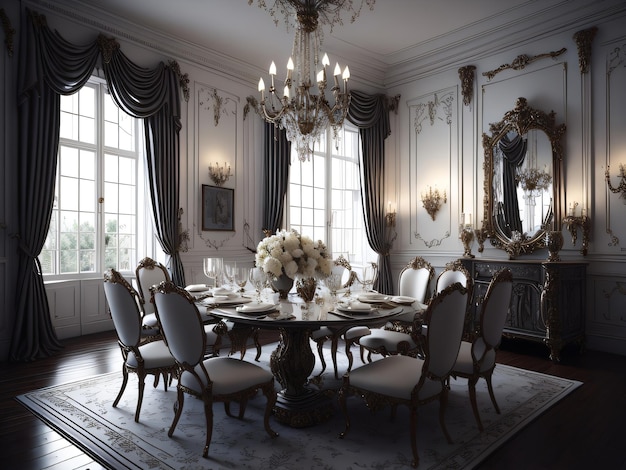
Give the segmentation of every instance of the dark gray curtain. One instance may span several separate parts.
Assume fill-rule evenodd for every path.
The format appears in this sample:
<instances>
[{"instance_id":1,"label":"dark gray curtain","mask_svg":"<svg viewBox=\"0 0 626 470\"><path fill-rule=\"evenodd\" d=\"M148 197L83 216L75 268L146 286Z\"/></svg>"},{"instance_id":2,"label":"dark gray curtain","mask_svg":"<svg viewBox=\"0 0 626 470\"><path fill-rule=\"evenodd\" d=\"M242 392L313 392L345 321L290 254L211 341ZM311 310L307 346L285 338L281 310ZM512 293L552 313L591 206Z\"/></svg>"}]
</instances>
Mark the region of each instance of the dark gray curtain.
<instances>
[{"instance_id":1,"label":"dark gray curtain","mask_svg":"<svg viewBox=\"0 0 626 470\"><path fill-rule=\"evenodd\" d=\"M520 167L523 163L526 155L527 143L525 139L517 133L512 139L505 135L501 139L498 144L503 156L503 202L501 208L505 224L499 225L509 238L514 230L523 233L522 222L520 218L518 199L517 194L516 169Z\"/></svg>"},{"instance_id":2,"label":"dark gray curtain","mask_svg":"<svg viewBox=\"0 0 626 470\"><path fill-rule=\"evenodd\" d=\"M49 227L53 205L59 136L60 95L74 93L87 82L100 56L100 40L81 47L71 44L47 27L45 17L25 8L22 14L18 80L18 160L19 228L20 248L17 285L15 320L10 351L10 360L27 361L49 356L61 347L53 328L38 257L43 247ZM165 74L166 86L162 85L165 104L158 108L151 104L156 101L151 95L159 93L147 85L132 86L121 78L118 85L138 93L137 100L150 96L147 107L153 106L158 113L145 127L151 131L146 137L149 155L156 160L162 158L175 159L178 168L179 101L171 96L178 93L176 84L173 88L170 74ZM150 73L129 63L125 64L133 71L126 71L123 76L149 77ZM166 187L178 197L178 185L170 184ZM162 168L160 162L155 173L171 171L172 166ZM177 230L178 225L177 216L172 221ZM171 277L176 280L174 270ZM176 170L175 181L179 178Z\"/></svg>"},{"instance_id":3,"label":"dark gray curtain","mask_svg":"<svg viewBox=\"0 0 626 470\"><path fill-rule=\"evenodd\" d=\"M285 130L277 128L274 124L264 121L264 155L263 178L263 203L262 226L264 231L273 233L282 227L284 212L285 196L288 189L289 180L290 154L291 144L287 139Z\"/></svg>"},{"instance_id":4,"label":"dark gray curtain","mask_svg":"<svg viewBox=\"0 0 626 470\"><path fill-rule=\"evenodd\" d=\"M89 78L98 58L98 48L96 42L83 46L76 46L68 43L47 28L44 17L26 10L22 16L20 46L21 50L18 75L18 158L19 254L19 263L17 277L16 312L10 351L10 359L28 361L48 356L61 348L51 323L49 307L38 258L46 239L53 207L59 134L60 95L73 93L82 87Z\"/></svg>"},{"instance_id":5,"label":"dark gray curtain","mask_svg":"<svg viewBox=\"0 0 626 470\"><path fill-rule=\"evenodd\" d=\"M136 118L143 118L145 131L148 185L152 203L152 212L158 239L163 250L170 258L170 269L173 282L181 286L185 285L184 272L178 249L179 243L178 220L180 176L179 132L181 128L180 115L180 98L178 88L178 78L176 72L162 63L153 70L142 68L134 64L121 52L117 43L111 45L111 41L100 38L104 46L103 67L113 100L127 113Z\"/></svg>"},{"instance_id":6,"label":"dark gray curtain","mask_svg":"<svg viewBox=\"0 0 626 470\"><path fill-rule=\"evenodd\" d=\"M365 227L368 240L371 247L378 255L379 274L374 286L380 293L393 294L393 285L389 255L391 244L386 226L384 198L385 193L384 182L385 155L384 146L384 141L391 133L386 95L370 95L357 91L351 91L351 102L348 113L347 119L358 127L362 144L362 152L360 160L360 170L361 192L364 214Z\"/></svg>"}]
</instances>

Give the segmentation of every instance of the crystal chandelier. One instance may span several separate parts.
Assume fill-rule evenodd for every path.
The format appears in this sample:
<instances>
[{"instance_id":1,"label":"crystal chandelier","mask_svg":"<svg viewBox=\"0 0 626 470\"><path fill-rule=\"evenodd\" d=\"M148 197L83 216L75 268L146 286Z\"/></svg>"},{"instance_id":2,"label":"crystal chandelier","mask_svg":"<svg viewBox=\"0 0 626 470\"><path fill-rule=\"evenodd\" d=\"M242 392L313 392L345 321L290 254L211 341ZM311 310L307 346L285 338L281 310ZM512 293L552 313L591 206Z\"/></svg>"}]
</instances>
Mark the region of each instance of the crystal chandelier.
<instances>
[{"instance_id":1,"label":"crystal chandelier","mask_svg":"<svg viewBox=\"0 0 626 470\"><path fill-rule=\"evenodd\" d=\"M328 84L327 79L327 70L331 64L326 53L320 61L320 48L322 41L322 31L319 23L333 25L342 23L340 13L343 8L352 13L351 22L358 16L361 7L355 8L352 0L277 0L269 7L259 0L259 6L268 10L273 18L277 12L284 14L287 25L294 16L297 21L292 53L287 63L287 73L282 87L276 85L276 66L273 61L269 70L271 84L267 92L263 78L259 80L258 90L261 94L260 108L264 118L278 127L285 129L288 140L294 145L300 161L310 160L313 153L315 144L329 127L333 129L333 138L337 140L350 103L350 96L348 90L349 69L347 65L342 71L338 63L334 66L333 77L333 85L329 90L335 104L329 103L326 94ZM360 0L365 1L372 10L375 0ZM313 93L316 84L318 93Z\"/></svg>"}]
</instances>

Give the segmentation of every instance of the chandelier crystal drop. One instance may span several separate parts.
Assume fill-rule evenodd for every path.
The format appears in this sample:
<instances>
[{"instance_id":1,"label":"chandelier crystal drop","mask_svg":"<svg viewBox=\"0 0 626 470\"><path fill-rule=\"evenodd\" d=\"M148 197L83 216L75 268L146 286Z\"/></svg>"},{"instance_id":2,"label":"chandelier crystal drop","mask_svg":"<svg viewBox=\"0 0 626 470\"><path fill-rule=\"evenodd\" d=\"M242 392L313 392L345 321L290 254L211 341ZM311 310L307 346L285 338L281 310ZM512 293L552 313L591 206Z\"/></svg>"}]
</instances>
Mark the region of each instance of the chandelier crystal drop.
<instances>
[{"instance_id":1,"label":"chandelier crystal drop","mask_svg":"<svg viewBox=\"0 0 626 470\"><path fill-rule=\"evenodd\" d=\"M337 140L350 104L350 95L348 90L349 70L347 66L342 70L337 62L332 72L333 78L332 87L328 90L328 75L330 71L330 61L326 53L320 60L320 48L322 41L322 32L319 22L329 24L342 23L338 12L343 8L352 8L353 14L352 21L359 15L354 13L352 2L336 1L287 0L280 3L287 22L287 11L291 12L297 18L292 54L287 63L286 77L282 86L277 85L276 66L273 61L269 69L270 85L268 90L262 77L259 81L258 89L261 94L260 108L264 118L278 127L285 129L287 138L294 145L300 162L310 160L314 152L315 143L319 144L322 134L330 127L333 132L333 138ZM333 105L329 102L326 95L327 91L332 95ZM366 3L372 8L375 0L370 0ZM265 7L274 16L275 11Z\"/></svg>"}]
</instances>

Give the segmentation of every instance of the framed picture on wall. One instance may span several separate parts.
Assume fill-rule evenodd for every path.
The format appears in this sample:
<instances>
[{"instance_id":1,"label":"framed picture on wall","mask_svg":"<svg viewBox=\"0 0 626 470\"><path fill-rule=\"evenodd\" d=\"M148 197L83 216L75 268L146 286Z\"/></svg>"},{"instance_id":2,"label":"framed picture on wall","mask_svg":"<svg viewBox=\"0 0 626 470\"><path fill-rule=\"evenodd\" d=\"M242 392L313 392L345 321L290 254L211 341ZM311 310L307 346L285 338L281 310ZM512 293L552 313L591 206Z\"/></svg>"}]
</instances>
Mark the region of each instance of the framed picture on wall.
<instances>
[{"instance_id":1,"label":"framed picture on wall","mask_svg":"<svg viewBox=\"0 0 626 470\"><path fill-rule=\"evenodd\" d=\"M228 231L234 231L234 189L206 185L202 185L202 231L217 231L221 230Z\"/></svg>"}]
</instances>

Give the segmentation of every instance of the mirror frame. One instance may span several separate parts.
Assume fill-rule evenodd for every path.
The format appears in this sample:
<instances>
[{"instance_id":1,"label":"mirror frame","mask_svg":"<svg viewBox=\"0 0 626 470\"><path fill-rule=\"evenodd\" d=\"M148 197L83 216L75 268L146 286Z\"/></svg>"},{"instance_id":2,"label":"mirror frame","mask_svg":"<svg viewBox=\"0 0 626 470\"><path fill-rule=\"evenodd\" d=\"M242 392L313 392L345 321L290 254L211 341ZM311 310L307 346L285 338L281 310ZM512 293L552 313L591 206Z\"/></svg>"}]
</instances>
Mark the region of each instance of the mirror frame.
<instances>
[{"instance_id":1,"label":"mirror frame","mask_svg":"<svg viewBox=\"0 0 626 470\"><path fill-rule=\"evenodd\" d=\"M508 239L496 226L493 215L493 148L504 135L511 131L515 131L520 135L526 135L529 130L536 129L545 132L551 144L552 154L553 191L552 200L553 215L550 229L560 231L564 199L562 179L563 171L563 159L564 155L561 141L566 129L565 124L555 125L555 112L546 113L528 106L526 98L520 97L517 101L514 109L506 112L502 120L496 123L490 124L490 135L483 132L484 168L483 234L490 239L492 246L505 250L512 260L522 254L530 253L546 246L546 229L537 231L532 237L523 237L519 240Z\"/></svg>"}]
</instances>

